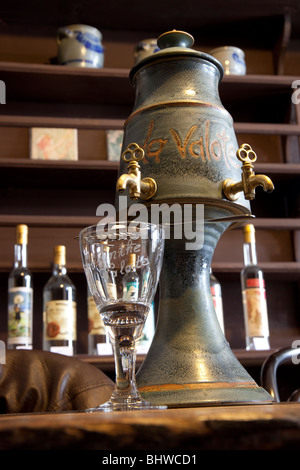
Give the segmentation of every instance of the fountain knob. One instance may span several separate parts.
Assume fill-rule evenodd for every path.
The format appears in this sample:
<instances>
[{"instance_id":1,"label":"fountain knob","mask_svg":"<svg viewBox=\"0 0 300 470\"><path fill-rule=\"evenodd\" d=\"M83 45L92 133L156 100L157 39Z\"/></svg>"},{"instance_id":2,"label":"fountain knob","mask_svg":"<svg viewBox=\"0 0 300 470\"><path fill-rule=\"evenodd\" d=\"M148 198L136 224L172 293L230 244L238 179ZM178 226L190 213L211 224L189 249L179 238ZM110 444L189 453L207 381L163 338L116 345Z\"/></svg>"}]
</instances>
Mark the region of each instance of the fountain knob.
<instances>
[{"instance_id":1,"label":"fountain knob","mask_svg":"<svg viewBox=\"0 0 300 470\"><path fill-rule=\"evenodd\" d=\"M188 33L182 31L178 31L174 29L174 30L163 33L157 40L157 44L160 49L164 49L172 47L177 47L188 48L192 47L194 43L194 39L193 36Z\"/></svg>"},{"instance_id":2,"label":"fountain knob","mask_svg":"<svg viewBox=\"0 0 300 470\"><path fill-rule=\"evenodd\" d=\"M233 201L237 200L241 192L243 192L246 200L253 200L255 197L255 190L257 186L262 186L265 192L272 192L274 188L273 183L270 178L265 175L255 175L253 164L258 157L249 144L243 144L238 150L236 155L238 159L243 163L242 168L242 178L240 182L237 182L230 178L224 180L222 189L225 196L228 200Z\"/></svg>"}]
</instances>

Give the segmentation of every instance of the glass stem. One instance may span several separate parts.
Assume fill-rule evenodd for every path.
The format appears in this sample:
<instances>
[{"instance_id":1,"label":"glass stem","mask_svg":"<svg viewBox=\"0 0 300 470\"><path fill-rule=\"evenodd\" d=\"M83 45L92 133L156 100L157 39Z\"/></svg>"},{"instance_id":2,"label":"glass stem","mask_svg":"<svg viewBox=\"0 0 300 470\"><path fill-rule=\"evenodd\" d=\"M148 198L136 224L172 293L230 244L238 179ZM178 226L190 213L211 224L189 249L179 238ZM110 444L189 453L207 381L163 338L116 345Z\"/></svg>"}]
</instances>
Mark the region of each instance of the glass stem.
<instances>
[{"instance_id":1,"label":"glass stem","mask_svg":"<svg viewBox=\"0 0 300 470\"><path fill-rule=\"evenodd\" d=\"M135 378L136 356L136 349L134 344L123 346L118 341L114 341L112 345L114 353L115 362L116 378L115 382L116 386L113 396L116 398L121 397L123 394L125 398L133 399L134 401L142 399L141 398L137 389Z\"/></svg>"}]
</instances>

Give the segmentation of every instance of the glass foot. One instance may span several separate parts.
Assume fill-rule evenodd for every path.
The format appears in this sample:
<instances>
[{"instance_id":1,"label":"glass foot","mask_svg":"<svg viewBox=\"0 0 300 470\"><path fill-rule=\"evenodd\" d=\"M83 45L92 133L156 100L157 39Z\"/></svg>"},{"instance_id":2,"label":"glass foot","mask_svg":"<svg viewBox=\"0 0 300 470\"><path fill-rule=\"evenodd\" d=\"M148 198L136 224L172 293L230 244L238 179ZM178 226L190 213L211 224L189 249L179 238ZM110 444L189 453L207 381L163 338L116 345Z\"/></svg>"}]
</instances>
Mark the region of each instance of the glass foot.
<instances>
[{"instance_id":1,"label":"glass foot","mask_svg":"<svg viewBox=\"0 0 300 470\"><path fill-rule=\"evenodd\" d=\"M94 408L86 409L88 410L84 410L89 413L100 412L126 411L140 410L157 409L167 409L167 405L154 405L145 400L133 401L129 401L119 402L108 401Z\"/></svg>"}]
</instances>

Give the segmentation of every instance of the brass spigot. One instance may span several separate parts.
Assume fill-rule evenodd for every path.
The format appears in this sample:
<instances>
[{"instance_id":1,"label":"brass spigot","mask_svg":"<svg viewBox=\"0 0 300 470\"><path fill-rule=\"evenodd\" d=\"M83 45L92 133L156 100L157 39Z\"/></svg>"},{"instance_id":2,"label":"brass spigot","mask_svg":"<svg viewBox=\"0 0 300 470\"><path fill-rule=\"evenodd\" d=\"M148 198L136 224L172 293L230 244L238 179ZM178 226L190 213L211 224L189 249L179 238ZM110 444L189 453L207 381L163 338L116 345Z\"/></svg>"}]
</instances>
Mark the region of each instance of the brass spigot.
<instances>
[{"instance_id":1,"label":"brass spigot","mask_svg":"<svg viewBox=\"0 0 300 470\"><path fill-rule=\"evenodd\" d=\"M225 197L231 201L238 199L239 193L244 192L245 200L251 200L255 198L255 188L258 186L262 186L265 192L272 192L274 188L273 183L270 178L265 175L255 175L253 168L253 164L258 157L249 144L244 144L237 150L237 158L243 163L242 168L242 180L238 183L231 178L224 180L222 189Z\"/></svg>"},{"instance_id":2,"label":"brass spigot","mask_svg":"<svg viewBox=\"0 0 300 470\"><path fill-rule=\"evenodd\" d=\"M122 158L128 165L128 174L124 174L119 177L116 187L117 191L121 192L125 191L126 187L129 186L129 194L131 199L136 200L140 198L144 200L148 200L152 198L155 194L157 190L157 185L154 179L147 177L141 180L141 175L140 166L138 163L144 156L144 150L135 143L131 143L122 154Z\"/></svg>"}]
</instances>

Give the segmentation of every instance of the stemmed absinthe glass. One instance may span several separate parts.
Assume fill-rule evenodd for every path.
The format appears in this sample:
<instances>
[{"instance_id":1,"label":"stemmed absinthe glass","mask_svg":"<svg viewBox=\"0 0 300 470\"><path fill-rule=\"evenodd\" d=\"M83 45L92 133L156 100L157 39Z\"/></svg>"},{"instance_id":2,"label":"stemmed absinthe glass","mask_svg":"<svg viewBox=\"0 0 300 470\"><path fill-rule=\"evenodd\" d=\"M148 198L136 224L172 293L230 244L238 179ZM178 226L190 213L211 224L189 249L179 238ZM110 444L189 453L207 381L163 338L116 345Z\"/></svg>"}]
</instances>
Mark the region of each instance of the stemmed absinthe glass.
<instances>
[{"instance_id":1,"label":"stemmed absinthe glass","mask_svg":"<svg viewBox=\"0 0 300 470\"><path fill-rule=\"evenodd\" d=\"M162 264L164 243L163 229L159 226L152 224L130 221L107 224L99 224L83 229L79 235L80 247L83 265L88 284L107 331L114 352L116 381L113 393L109 401L86 411L109 411L166 408L165 406L153 405L142 399L137 389L135 377L136 343L142 337L143 328L155 294Z\"/></svg>"}]
</instances>

